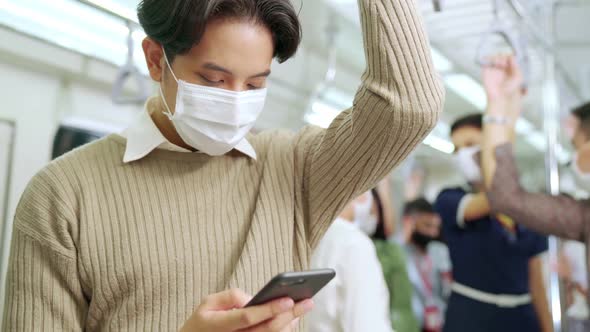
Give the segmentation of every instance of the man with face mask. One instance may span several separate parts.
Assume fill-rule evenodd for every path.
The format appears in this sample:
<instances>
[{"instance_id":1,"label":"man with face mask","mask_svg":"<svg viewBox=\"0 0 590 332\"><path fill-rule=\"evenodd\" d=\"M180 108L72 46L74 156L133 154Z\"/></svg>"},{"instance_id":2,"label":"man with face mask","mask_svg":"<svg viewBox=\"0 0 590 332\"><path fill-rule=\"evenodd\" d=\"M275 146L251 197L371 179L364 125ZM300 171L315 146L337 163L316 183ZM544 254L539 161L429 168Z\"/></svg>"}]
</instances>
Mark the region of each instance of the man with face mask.
<instances>
[{"instance_id":1,"label":"man with face mask","mask_svg":"<svg viewBox=\"0 0 590 332\"><path fill-rule=\"evenodd\" d=\"M544 234L551 234L561 237L586 243L587 255L590 242L590 203L586 200L578 201L566 195L554 196L544 194L527 192L519 185L519 174L514 161L512 146L515 136L515 125L521 113L523 94L521 88L523 80L521 70L513 57L505 56L498 56L493 59L492 64L484 70L484 81L489 103L486 113L487 121L484 131L485 142L482 153L483 172L492 211L503 213L517 220L522 224ZM572 113L577 122L572 144L576 151L572 164L573 170L576 175L580 187L590 191L590 132L590 102L575 109Z\"/></svg>"},{"instance_id":2,"label":"man with face mask","mask_svg":"<svg viewBox=\"0 0 590 332\"><path fill-rule=\"evenodd\" d=\"M547 250L547 242L546 238L529 230L520 223L521 219L511 218L504 214L491 211L483 183L479 162L479 154L483 139L482 127L483 116L480 112L459 118L451 127L451 137L456 149L454 159L456 166L469 184L463 188L444 189L438 196L435 206L442 219L444 237L449 247L453 269L453 279L452 292L447 309L445 331L453 332L490 331L552 331L552 326L543 279L541 254Z\"/></svg>"},{"instance_id":3,"label":"man with face mask","mask_svg":"<svg viewBox=\"0 0 590 332\"><path fill-rule=\"evenodd\" d=\"M317 268L331 267L337 272L334 280L320 291L315 298L316 309L310 314L309 324L310 332L337 332L392 331L389 313L389 294L375 248L368 235L374 233L377 226L377 216L372 212L373 202L373 197L371 193L367 192L349 204L332 224L319 244L312 257L311 266Z\"/></svg>"},{"instance_id":4,"label":"man with face mask","mask_svg":"<svg viewBox=\"0 0 590 332\"><path fill-rule=\"evenodd\" d=\"M302 37L298 11L289 0L142 0L136 15L147 36L141 43L150 77L159 85L158 94L149 100L137 120L122 135L111 135L65 155L41 170L30 182L15 213L3 331L25 330L206 331L284 331L302 328L296 321L313 307L311 299L295 304L289 297L254 307L245 307L251 297L279 272L308 270L311 253L338 213L350 200L373 187L415 148L434 126L444 103L444 88L431 60L427 36L415 0L358 0L367 67L351 108L340 113L327 129L308 125L296 133L277 130L249 135L265 104L267 80L274 59L282 63L295 55ZM289 105L269 112L286 112Z\"/></svg>"},{"instance_id":5,"label":"man with face mask","mask_svg":"<svg viewBox=\"0 0 590 332\"><path fill-rule=\"evenodd\" d=\"M441 225L440 218L430 203L425 198L420 198L405 204L403 215L403 246L406 253L408 264L408 275L413 287L412 308L422 327L422 331L429 332L441 331L444 323L444 314L446 306L447 291L451 276L450 264L444 264L449 260L444 258L445 253L434 243L440 236L440 229Z\"/></svg>"}]
</instances>

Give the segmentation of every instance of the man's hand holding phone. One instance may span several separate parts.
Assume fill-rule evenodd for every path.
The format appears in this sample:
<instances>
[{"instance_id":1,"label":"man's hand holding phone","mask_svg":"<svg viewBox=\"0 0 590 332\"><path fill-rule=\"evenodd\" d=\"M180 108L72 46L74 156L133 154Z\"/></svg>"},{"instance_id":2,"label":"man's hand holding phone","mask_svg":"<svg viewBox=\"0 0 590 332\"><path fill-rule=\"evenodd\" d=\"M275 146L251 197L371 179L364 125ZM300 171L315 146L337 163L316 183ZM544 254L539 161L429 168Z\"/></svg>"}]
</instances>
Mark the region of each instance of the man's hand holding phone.
<instances>
[{"instance_id":1,"label":"man's hand holding phone","mask_svg":"<svg viewBox=\"0 0 590 332\"><path fill-rule=\"evenodd\" d=\"M220 331L229 332L284 332L291 331L297 324L300 318L313 308L313 300L306 300L296 303L290 298L282 298L261 305L243 308L253 298L239 289L234 289L208 296L199 306L181 329L181 332L190 332L194 331L205 332L216 332Z\"/></svg>"}]
</instances>

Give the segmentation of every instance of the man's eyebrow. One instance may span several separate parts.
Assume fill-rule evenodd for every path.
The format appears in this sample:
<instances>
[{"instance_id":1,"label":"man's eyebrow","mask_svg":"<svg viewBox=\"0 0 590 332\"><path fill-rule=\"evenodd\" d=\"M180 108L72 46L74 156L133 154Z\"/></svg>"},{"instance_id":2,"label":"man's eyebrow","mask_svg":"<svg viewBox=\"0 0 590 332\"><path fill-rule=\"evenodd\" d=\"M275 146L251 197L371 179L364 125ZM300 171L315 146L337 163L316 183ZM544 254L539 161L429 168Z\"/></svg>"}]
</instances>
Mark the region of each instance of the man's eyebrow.
<instances>
[{"instance_id":1,"label":"man's eyebrow","mask_svg":"<svg viewBox=\"0 0 590 332\"><path fill-rule=\"evenodd\" d=\"M254 78L267 77L271 74L271 71L269 70L267 70L263 72L252 76L248 78L250 78L250 79Z\"/></svg>"},{"instance_id":2,"label":"man's eyebrow","mask_svg":"<svg viewBox=\"0 0 590 332\"><path fill-rule=\"evenodd\" d=\"M215 71L217 71L232 75L234 74L229 70L213 63L206 63L201 67Z\"/></svg>"},{"instance_id":3,"label":"man's eyebrow","mask_svg":"<svg viewBox=\"0 0 590 332\"><path fill-rule=\"evenodd\" d=\"M216 64L209 62L207 63L206 63L202 66L203 68L211 70L225 73L233 76L233 72L228 69L225 68ZM266 71L250 76L249 79L264 77L268 77L271 73L271 70L266 70Z\"/></svg>"}]
</instances>

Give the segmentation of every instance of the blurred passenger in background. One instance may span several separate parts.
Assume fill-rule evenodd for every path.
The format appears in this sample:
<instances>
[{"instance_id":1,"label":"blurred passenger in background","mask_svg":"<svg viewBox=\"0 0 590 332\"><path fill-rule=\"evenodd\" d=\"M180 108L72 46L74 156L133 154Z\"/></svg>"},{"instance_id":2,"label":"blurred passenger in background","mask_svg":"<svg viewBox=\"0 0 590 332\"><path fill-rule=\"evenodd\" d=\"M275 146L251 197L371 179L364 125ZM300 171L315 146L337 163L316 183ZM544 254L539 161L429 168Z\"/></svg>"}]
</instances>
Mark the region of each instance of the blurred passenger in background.
<instances>
[{"instance_id":1,"label":"blurred passenger in background","mask_svg":"<svg viewBox=\"0 0 590 332\"><path fill-rule=\"evenodd\" d=\"M521 71L513 57L500 56L493 58L493 65L485 68L483 75L489 102L486 114L487 119L484 132L485 138L482 154L483 171L492 210L509 215L528 227L544 234L552 234L564 238L585 242L587 248L590 241L590 202L586 200L576 200L566 195L554 196L537 193L528 193L519 185L519 174L515 164L512 145L515 138L515 126L522 110L522 89L523 77ZM579 187L590 192L590 102L575 108L572 113L577 122L572 141L575 151L572 166Z\"/></svg>"},{"instance_id":2,"label":"blurred passenger in background","mask_svg":"<svg viewBox=\"0 0 590 332\"><path fill-rule=\"evenodd\" d=\"M568 332L583 332L590 331L589 311L588 302L586 296L588 289L586 266L586 245L580 242L570 240L564 242L559 256L558 265L558 273L562 282L565 286L566 298L566 324Z\"/></svg>"},{"instance_id":3,"label":"blurred passenger in background","mask_svg":"<svg viewBox=\"0 0 590 332\"><path fill-rule=\"evenodd\" d=\"M467 181L466 187L446 189L439 194L435 206L442 219L444 236L449 247L453 266L453 280L452 291L447 310L445 331L455 332L540 331L552 331L552 325L543 278L541 254L547 250L547 239L519 224L521 219L512 219L505 215L491 210L483 182L479 162L479 150L483 140L482 123L482 114L476 113L459 119L451 126L451 137L455 147L455 160L457 167Z\"/></svg>"},{"instance_id":4,"label":"blurred passenger in background","mask_svg":"<svg viewBox=\"0 0 590 332\"><path fill-rule=\"evenodd\" d=\"M377 227L377 216L371 213L374 201L371 193L367 192L349 204L332 224L318 245L312 256L311 263L311 268L333 268L336 272L336 277L315 296L315 310L309 315L309 331L314 332L357 332L372 331L377 332L392 331L389 309L389 297L382 270L373 244L367 234L374 233Z\"/></svg>"},{"instance_id":5,"label":"blurred passenger in background","mask_svg":"<svg viewBox=\"0 0 590 332\"><path fill-rule=\"evenodd\" d=\"M373 213L377 218L377 226L374 232L368 234L373 240L379 261L380 261L386 283L389 291L390 309L390 313L393 329L398 332L420 332L420 326L412 307L413 288L408 276L407 267L407 262L404 250L396 243L388 241L395 229L393 219L388 217L386 212L388 208L391 208L391 202L388 198L387 188L381 185L377 188L375 188L371 191L374 200L373 209Z\"/></svg>"},{"instance_id":6,"label":"blurred passenger in background","mask_svg":"<svg viewBox=\"0 0 590 332\"><path fill-rule=\"evenodd\" d=\"M423 197L405 204L403 215L403 232L404 236L403 244L408 262L407 267L409 277L413 287L412 305L414 313L420 322L422 331L429 332L441 331L443 326L449 287L451 280L451 270L448 258L444 259L444 244L435 245L434 241L439 238L441 225L440 218L431 204Z\"/></svg>"}]
</instances>

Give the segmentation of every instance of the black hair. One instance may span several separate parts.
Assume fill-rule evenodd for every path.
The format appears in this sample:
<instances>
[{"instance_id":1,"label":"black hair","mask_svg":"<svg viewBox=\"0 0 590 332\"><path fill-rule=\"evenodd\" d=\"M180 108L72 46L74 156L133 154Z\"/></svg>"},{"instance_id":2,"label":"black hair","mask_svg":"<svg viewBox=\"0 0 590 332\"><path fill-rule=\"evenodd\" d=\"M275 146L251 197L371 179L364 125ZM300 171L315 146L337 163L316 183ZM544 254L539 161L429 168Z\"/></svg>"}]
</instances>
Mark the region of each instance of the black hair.
<instances>
[{"instance_id":1,"label":"black hair","mask_svg":"<svg viewBox=\"0 0 590 332\"><path fill-rule=\"evenodd\" d=\"M579 106L572 110L572 114L580 121L580 127L583 131L586 136L586 137L590 137L590 102L584 104Z\"/></svg>"},{"instance_id":2,"label":"black hair","mask_svg":"<svg viewBox=\"0 0 590 332\"><path fill-rule=\"evenodd\" d=\"M483 127L483 115L480 113L473 113L468 115L467 115L457 119L452 125L451 128L451 134L457 130L463 127L473 127L481 130Z\"/></svg>"},{"instance_id":3,"label":"black hair","mask_svg":"<svg viewBox=\"0 0 590 332\"><path fill-rule=\"evenodd\" d=\"M435 211L433 205L428 201L424 198L419 198L417 199L409 202L405 204L403 214L404 216L408 216L413 214L422 213L435 213Z\"/></svg>"},{"instance_id":4,"label":"black hair","mask_svg":"<svg viewBox=\"0 0 590 332\"><path fill-rule=\"evenodd\" d=\"M137 7L137 12L140 24L149 37L163 45L166 54L172 63L175 56L188 53L193 46L199 43L205 30L207 23L215 19L245 19L261 24L271 31L274 43L274 55L280 63L289 60L296 52L301 40L301 26L295 10L289 0L142 0Z\"/></svg>"},{"instance_id":5,"label":"black hair","mask_svg":"<svg viewBox=\"0 0 590 332\"><path fill-rule=\"evenodd\" d=\"M387 237L385 233L385 226L384 211L383 202L376 188L371 189L371 193L373 197L376 204L377 210L377 227L374 234L370 236L371 238L386 241Z\"/></svg>"}]
</instances>

